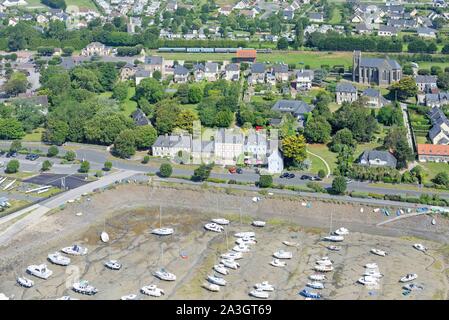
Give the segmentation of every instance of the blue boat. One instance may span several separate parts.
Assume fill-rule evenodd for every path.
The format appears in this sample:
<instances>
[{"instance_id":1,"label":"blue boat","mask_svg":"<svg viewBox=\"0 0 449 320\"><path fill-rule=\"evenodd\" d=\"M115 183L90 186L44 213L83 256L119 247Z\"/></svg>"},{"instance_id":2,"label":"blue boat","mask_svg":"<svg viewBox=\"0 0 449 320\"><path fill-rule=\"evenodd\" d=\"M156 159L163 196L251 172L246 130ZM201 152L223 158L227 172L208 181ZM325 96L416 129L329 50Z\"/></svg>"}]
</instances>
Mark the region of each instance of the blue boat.
<instances>
[{"instance_id":1,"label":"blue boat","mask_svg":"<svg viewBox=\"0 0 449 320\"><path fill-rule=\"evenodd\" d=\"M318 293L311 292L305 289L303 289L303 290L299 292L299 294L307 298L320 299L321 297L322 296Z\"/></svg>"},{"instance_id":2,"label":"blue boat","mask_svg":"<svg viewBox=\"0 0 449 320\"><path fill-rule=\"evenodd\" d=\"M399 210L397 210L396 215L399 216L401 215L401 211Z\"/></svg>"}]
</instances>

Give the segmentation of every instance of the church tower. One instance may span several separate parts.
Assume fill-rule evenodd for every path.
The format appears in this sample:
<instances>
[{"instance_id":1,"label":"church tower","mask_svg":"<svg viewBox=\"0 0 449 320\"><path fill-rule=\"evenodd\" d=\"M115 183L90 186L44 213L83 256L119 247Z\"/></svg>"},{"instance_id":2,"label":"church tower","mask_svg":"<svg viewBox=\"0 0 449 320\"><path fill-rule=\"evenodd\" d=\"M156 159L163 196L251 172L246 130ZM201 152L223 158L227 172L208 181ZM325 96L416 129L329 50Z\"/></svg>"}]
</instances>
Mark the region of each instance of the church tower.
<instances>
[{"instance_id":1,"label":"church tower","mask_svg":"<svg viewBox=\"0 0 449 320\"><path fill-rule=\"evenodd\" d=\"M353 64L352 77L354 82L357 81L357 82L359 81L360 71L361 53L361 51L357 50L355 50L353 54Z\"/></svg>"}]
</instances>

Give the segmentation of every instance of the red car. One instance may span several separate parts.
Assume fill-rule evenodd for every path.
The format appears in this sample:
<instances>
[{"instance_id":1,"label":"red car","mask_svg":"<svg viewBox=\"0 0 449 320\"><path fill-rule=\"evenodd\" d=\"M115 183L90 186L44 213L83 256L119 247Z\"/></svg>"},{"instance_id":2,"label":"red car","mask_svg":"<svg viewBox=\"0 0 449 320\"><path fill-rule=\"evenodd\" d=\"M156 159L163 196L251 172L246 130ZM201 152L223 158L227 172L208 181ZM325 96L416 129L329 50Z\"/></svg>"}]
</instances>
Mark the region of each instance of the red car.
<instances>
[{"instance_id":1,"label":"red car","mask_svg":"<svg viewBox=\"0 0 449 320\"><path fill-rule=\"evenodd\" d=\"M237 168L235 167L231 167L229 170L230 173L233 174L237 172Z\"/></svg>"}]
</instances>

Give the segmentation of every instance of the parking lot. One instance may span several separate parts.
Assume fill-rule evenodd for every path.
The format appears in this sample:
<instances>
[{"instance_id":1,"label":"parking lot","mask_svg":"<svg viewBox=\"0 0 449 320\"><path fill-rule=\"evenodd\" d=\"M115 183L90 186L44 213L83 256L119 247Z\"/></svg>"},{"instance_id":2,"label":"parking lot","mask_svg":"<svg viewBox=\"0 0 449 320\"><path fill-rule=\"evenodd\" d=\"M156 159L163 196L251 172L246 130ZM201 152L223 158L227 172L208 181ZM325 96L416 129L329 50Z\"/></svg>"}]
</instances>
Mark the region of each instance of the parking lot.
<instances>
[{"instance_id":1,"label":"parking lot","mask_svg":"<svg viewBox=\"0 0 449 320\"><path fill-rule=\"evenodd\" d=\"M88 174L63 174L43 173L23 181L26 182L41 185L49 185L61 188L72 189L79 187L86 184L91 181L86 180Z\"/></svg>"}]
</instances>

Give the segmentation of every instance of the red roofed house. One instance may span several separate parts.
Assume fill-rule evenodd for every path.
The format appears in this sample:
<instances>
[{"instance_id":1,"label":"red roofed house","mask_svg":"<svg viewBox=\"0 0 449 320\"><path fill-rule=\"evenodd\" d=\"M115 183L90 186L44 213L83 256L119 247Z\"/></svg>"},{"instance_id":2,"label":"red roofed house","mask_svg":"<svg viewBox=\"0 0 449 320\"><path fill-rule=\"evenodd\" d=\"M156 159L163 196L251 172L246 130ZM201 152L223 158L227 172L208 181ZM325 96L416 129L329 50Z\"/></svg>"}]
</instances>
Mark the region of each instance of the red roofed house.
<instances>
[{"instance_id":1,"label":"red roofed house","mask_svg":"<svg viewBox=\"0 0 449 320\"><path fill-rule=\"evenodd\" d=\"M449 162L449 145L445 145L423 144L418 144L417 146L418 158L420 162Z\"/></svg>"},{"instance_id":2,"label":"red roofed house","mask_svg":"<svg viewBox=\"0 0 449 320\"><path fill-rule=\"evenodd\" d=\"M236 55L235 62L255 62L257 53L256 50L252 49L240 49L242 50L237 50Z\"/></svg>"}]
</instances>

